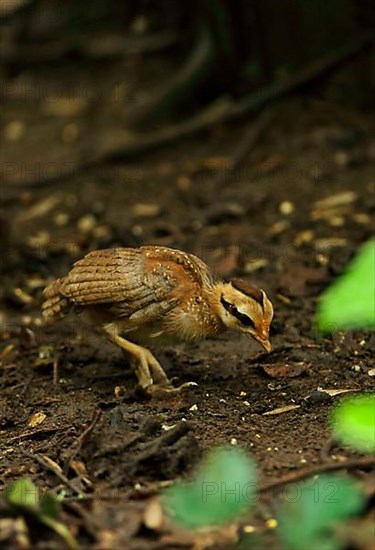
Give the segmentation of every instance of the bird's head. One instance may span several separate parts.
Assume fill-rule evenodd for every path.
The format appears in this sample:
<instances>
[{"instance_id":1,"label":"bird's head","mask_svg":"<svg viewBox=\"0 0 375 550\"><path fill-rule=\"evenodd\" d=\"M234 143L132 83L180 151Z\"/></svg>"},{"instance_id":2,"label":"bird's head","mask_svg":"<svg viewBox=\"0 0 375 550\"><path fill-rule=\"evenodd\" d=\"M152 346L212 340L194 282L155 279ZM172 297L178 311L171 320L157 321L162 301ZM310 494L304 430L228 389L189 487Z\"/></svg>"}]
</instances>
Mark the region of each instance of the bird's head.
<instances>
[{"instance_id":1,"label":"bird's head","mask_svg":"<svg viewBox=\"0 0 375 550\"><path fill-rule=\"evenodd\" d=\"M271 344L269 340L269 330L273 315L273 307L265 292L257 287L244 281L238 279L234 279L227 283L222 283L217 286L218 296L218 313L221 320L227 328L243 333L248 334L261 344L266 351L271 351Z\"/></svg>"}]
</instances>

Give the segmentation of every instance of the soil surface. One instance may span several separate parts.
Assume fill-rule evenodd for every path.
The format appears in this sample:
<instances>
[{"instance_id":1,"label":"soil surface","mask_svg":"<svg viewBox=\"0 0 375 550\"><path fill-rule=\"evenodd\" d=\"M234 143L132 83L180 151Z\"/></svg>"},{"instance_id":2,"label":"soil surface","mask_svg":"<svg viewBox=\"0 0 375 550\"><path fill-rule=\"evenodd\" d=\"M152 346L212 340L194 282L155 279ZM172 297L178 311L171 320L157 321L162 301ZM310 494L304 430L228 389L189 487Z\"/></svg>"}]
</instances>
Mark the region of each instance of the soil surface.
<instances>
[{"instance_id":1,"label":"soil surface","mask_svg":"<svg viewBox=\"0 0 375 550\"><path fill-rule=\"evenodd\" d=\"M332 408L342 397L338 390L365 391L374 390L373 367L374 334L363 332L340 333L324 338L313 329L318 296L343 269L360 245L374 232L374 174L371 165L371 119L324 102L300 100L279 105L267 130L241 165L231 172L231 155L253 121L217 127L201 136L158 151L126 164L119 161L93 167L57 183L18 189L5 188L0 230L5 243L1 319L2 329L0 379L0 486L27 476L39 486L66 497L62 516L84 549L196 548L197 540L174 527L146 528L144 515L156 495L166 483L190 474L205 451L221 444L238 445L250 452L259 465L260 486L301 471L356 458L350 450L338 447L330 440L329 419ZM220 277L240 276L264 288L274 303L275 316L271 332L273 350L268 355L246 338L229 333L215 339L155 352L175 384L193 380L198 386L168 400L148 399L137 390L133 373L120 352L100 332L82 324L78 318L68 318L48 327L40 325L41 291L50 280L67 272L74 261L91 249L134 245L161 244L193 252L205 260ZM252 514L241 523L268 532L269 547L280 547L268 521L273 515L275 499L258 499ZM51 530L30 523L32 548L64 548L64 544ZM203 544L221 547L241 536L240 526L235 534L223 533ZM357 472L366 483L370 483L372 472Z\"/></svg>"}]
</instances>

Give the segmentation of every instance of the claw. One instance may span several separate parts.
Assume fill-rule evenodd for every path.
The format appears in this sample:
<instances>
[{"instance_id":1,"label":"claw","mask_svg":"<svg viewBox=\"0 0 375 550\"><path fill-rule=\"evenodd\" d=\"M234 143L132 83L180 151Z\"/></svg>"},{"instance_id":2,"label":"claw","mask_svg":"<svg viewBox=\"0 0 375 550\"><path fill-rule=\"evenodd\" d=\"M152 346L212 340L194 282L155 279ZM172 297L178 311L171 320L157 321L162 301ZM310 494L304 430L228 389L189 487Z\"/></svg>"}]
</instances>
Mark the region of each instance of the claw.
<instances>
[{"instance_id":1,"label":"claw","mask_svg":"<svg viewBox=\"0 0 375 550\"><path fill-rule=\"evenodd\" d=\"M169 397L174 396L179 394L188 388L198 386L197 382L185 382L179 386L175 387L170 384L152 384L143 389L149 395L162 398L163 397Z\"/></svg>"}]
</instances>

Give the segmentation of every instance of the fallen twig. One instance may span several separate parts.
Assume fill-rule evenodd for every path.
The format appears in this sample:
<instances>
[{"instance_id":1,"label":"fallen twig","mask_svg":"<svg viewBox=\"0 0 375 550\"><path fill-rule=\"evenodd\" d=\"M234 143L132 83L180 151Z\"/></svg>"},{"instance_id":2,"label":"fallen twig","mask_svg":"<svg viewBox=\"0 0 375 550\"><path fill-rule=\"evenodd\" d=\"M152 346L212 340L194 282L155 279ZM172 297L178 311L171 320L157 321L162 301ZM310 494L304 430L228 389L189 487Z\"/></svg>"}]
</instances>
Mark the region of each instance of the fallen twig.
<instances>
[{"instance_id":1,"label":"fallen twig","mask_svg":"<svg viewBox=\"0 0 375 550\"><path fill-rule=\"evenodd\" d=\"M102 412L99 408L94 414L93 419L89 425L81 434L73 444L72 446L73 448L70 452L68 451L63 470L64 473L67 474L71 462L77 455L82 447L82 446L85 441L93 431L95 427L101 416Z\"/></svg>"},{"instance_id":2,"label":"fallen twig","mask_svg":"<svg viewBox=\"0 0 375 550\"><path fill-rule=\"evenodd\" d=\"M271 482L263 484L260 488L259 493L266 493L272 490L279 489L290 483L294 483L319 474L345 469L363 468L367 468L375 466L375 457L370 456L356 459L348 460L344 462L336 462L318 465L309 469L305 469Z\"/></svg>"},{"instance_id":3,"label":"fallen twig","mask_svg":"<svg viewBox=\"0 0 375 550\"><path fill-rule=\"evenodd\" d=\"M23 455L38 462L45 469L54 473L57 478L65 485L73 491L73 493L80 497L85 495L85 493L75 486L64 474L60 469L53 465L53 461L47 460L37 453L31 453L26 451L22 449L21 452Z\"/></svg>"},{"instance_id":4,"label":"fallen twig","mask_svg":"<svg viewBox=\"0 0 375 550\"><path fill-rule=\"evenodd\" d=\"M132 143L126 143L122 146L118 146L113 151L107 153L116 156L133 156L157 146L163 145L208 128L215 124L237 118L261 109L271 102L319 78L333 70L372 43L372 37L367 34L354 40L346 46L328 54L323 58L308 65L287 79L261 88L236 102L228 101L224 103L211 105L181 124L170 126L150 135L141 136Z\"/></svg>"}]
</instances>

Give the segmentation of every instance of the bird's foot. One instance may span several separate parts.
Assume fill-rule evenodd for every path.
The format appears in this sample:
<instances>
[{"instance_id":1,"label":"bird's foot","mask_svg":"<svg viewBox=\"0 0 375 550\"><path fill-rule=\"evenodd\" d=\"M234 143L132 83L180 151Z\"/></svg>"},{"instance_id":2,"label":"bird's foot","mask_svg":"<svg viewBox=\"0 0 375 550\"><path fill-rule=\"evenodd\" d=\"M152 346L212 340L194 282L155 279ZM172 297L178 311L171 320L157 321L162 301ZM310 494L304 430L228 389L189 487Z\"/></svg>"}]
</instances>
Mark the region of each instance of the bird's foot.
<instances>
[{"instance_id":1,"label":"bird's foot","mask_svg":"<svg viewBox=\"0 0 375 550\"><path fill-rule=\"evenodd\" d=\"M186 382L180 385L175 387L168 381L168 383L163 383L159 384L155 383L150 384L149 386L142 389L147 395L158 398L166 398L175 396L180 394L189 388L198 386L198 384L194 382Z\"/></svg>"}]
</instances>

